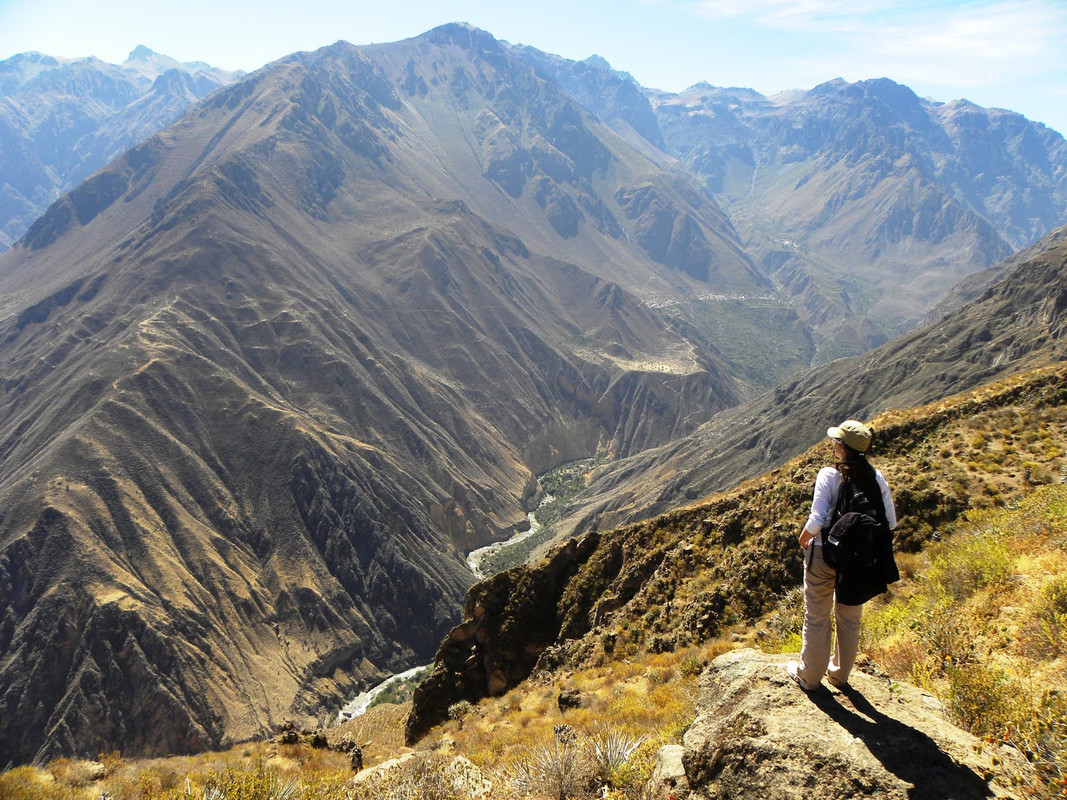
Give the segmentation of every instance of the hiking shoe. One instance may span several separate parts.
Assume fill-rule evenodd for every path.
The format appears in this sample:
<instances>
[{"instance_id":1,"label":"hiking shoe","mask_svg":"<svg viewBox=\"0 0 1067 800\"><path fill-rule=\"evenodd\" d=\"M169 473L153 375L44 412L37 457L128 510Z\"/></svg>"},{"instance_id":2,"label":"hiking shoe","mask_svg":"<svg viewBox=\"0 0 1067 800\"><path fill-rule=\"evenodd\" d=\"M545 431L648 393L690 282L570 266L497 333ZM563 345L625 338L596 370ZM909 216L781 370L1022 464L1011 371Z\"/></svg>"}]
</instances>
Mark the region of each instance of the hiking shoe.
<instances>
[{"instance_id":1,"label":"hiking shoe","mask_svg":"<svg viewBox=\"0 0 1067 800\"><path fill-rule=\"evenodd\" d=\"M789 676L800 688L806 692L810 692L816 690L819 686L810 687L802 680L799 673L801 666L799 662L795 661L789 661L786 666L786 671Z\"/></svg>"}]
</instances>

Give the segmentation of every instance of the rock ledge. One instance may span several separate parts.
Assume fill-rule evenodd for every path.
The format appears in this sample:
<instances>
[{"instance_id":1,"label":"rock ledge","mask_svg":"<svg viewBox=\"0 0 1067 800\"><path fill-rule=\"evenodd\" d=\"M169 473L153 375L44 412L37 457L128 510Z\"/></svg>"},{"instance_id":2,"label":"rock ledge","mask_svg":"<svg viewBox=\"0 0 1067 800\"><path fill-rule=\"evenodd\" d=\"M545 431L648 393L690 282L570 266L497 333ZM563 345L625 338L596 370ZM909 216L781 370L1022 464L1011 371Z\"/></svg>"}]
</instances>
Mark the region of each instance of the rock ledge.
<instances>
[{"instance_id":1,"label":"rock ledge","mask_svg":"<svg viewBox=\"0 0 1067 800\"><path fill-rule=\"evenodd\" d=\"M955 799L1020 797L1011 786L1012 776L1032 777L1031 767L1014 748L990 746L946 721L936 698L912 686L891 681L887 676L854 671L848 688L839 691L825 684L815 692L805 693L789 679L784 669L789 657L768 655L752 650L740 650L718 657L703 674L696 719L685 736L682 761L692 800L818 797L827 800L858 797Z\"/></svg>"}]
</instances>

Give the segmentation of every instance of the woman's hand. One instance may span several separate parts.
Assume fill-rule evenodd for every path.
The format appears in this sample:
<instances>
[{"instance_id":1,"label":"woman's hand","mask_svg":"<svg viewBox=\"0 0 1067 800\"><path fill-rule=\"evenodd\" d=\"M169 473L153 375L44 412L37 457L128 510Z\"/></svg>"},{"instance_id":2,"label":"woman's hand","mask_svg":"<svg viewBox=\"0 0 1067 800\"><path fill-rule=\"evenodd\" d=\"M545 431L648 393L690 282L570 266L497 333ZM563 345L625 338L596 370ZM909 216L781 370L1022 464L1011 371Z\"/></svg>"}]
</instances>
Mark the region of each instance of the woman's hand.
<instances>
[{"instance_id":1,"label":"woman's hand","mask_svg":"<svg viewBox=\"0 0 1067 800\"><path fill-rule=\"evenodd\" d=\"M799 543L802 548L806 548L817 536L806 529L803 529L798 538Z\"/></svg>"}]
</instances>

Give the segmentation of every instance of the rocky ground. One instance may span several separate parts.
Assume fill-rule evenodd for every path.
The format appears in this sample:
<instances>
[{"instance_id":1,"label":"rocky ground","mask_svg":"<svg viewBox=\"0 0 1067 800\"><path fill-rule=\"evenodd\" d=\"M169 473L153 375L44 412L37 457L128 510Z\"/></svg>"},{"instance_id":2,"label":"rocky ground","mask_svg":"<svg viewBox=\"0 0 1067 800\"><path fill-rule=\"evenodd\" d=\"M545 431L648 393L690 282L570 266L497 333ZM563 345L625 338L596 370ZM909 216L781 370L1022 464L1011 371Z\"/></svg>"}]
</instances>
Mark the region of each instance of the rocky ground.
<instances>
[{"instance_id":1,"label":"rocky ground","mask_svg":"<svg viewBox=\"0 0 1067 800\"><path fill-rule=\"evenodd\" d=\"M798 688L784 671L788 656L769 655L753 650L738 650L718 657L702 676L697 718L684 736L684 745L667 746L660 751L658 767L650 788L652 796L711 800L715 798L853 798L857 797L955 799L1022 797L1012 786L1030 775L1030 765L1013 748L988 744L948 723L936 698L910 685L893 681L872 665L853 672L849 687L839 690L826 683L810 694Z\"/></svg>"}]
</instances>

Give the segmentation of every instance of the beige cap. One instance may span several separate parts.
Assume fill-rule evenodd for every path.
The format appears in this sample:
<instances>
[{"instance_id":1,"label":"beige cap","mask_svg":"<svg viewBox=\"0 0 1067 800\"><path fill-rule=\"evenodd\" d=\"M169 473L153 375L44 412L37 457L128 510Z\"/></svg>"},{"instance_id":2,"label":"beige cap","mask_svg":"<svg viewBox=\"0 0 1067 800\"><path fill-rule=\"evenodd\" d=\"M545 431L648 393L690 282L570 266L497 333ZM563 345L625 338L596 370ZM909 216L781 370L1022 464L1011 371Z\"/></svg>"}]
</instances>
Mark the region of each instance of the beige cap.
<instances>
[{"instance_id":1,"label":"beige cap","mask_svg":"<svg viewBox=\"0 0 1067 800\"><path fill-rule=\"evenodd\" d=\"M827 436L841 442L847 447L858 452L865 452L869 446L872 438L872 431L861 422L854 420L846 420L838 426L827 428Z\"/></svg>"}]
</instances>

